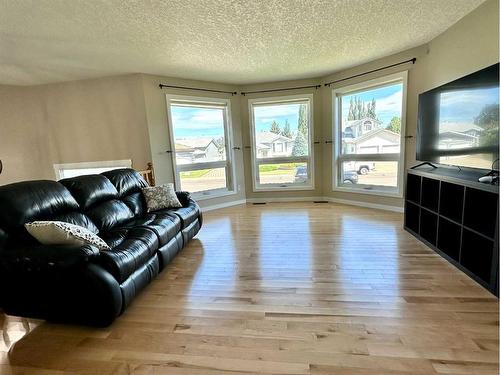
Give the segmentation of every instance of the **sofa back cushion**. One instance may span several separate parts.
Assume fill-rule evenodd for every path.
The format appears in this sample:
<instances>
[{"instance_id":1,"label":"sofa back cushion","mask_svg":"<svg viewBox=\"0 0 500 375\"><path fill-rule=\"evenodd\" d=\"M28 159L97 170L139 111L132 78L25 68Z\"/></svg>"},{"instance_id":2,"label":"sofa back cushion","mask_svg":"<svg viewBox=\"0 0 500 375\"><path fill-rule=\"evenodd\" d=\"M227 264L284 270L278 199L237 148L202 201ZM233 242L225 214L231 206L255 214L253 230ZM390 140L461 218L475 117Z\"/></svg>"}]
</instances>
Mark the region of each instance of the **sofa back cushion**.
<instances>
[{"instance_id":1,"label":"sofa back cushion","mask_svg":"<svg viewBox=\"0 0 500 375\"><path fill-rule=\"evenodd\" d=\"M63 179L59 181L62 184L69 190L80 206L81 210L86 210L98 203L117 198L118 196L118 192L111 182L104 176L100 175L84 175L71 178Z\"/></svg>"},{"instance_id":2,"label":"sofa back cushion","mask_svg":"<svg viewBox=\"0 0 500 375\"><path fill-rule=\"evenodd\" d=\"M147 182L146 182L138 172L132 169L128 168L118 169L107 171L102 173L103 176L107 177L109 181L113 184L118 192L120 198L134 193L140 192L143 188L148 186Z\"/></svg>"},{"instance_id":3,"label":"sofa back cushion","mask_svg":"<svg viewBox=\"0 0 500 375\"><path fill-rule=\"evenodd\" d=\"M141 190L149 185L136 170L130 169L117 169L102 173L103 176L107 177L117 190L120 200L123 201L135 216L142 216L146 211L146 204Z\"/></svg>"},{"instance_id":4,"label":"sofa back cushion","mask_svg":"<svg viewBox=\"0 0 500 375\"><path fill-rule=\"evenodd\" d=\"M27 232L24 227L24 223L40 220L57 220L69 222L78 225L82 226L96 233L97 229L88 216L80 212L78 203L68 190L61 184L55 181L41 180L36 181L27 181L0 186L0 228L2 228L8 238L8 242L20 246L36 242Z\"/></svg>"},{"instance_id":5,"label":"sofa back cushion","mask_svg":"<svg viewBox=\"0 0 500 375\"><path fill-rule=\"evenodd\" d=\"M66 179L59 181L68 189L78 202L85 215L87 215L100 231L107 231L120 224L133 218L134 214L125 203L120 200L118 191L108 178L103 175L86 175Z\"/></svg>"}]
</instances>

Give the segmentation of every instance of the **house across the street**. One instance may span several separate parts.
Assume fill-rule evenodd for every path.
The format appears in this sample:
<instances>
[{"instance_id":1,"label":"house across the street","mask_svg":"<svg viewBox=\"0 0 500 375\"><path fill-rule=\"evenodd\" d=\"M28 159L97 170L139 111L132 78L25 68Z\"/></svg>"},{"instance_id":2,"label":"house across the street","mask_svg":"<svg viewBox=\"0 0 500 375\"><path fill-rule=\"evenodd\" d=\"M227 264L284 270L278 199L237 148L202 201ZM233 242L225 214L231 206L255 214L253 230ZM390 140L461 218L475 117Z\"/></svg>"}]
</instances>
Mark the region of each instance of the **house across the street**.
<instances>
[{"instance_id":1,"label":"house across the street","mask_svg":"<svg viewBox=\"0 0 500 375\"><path fill-rule=\"evenodd\" d=\"M290 156L293 148L294 140L291 138L282 135L267 131L256 132L256 139L257 157L271 157L286 156Z\"/></svg>"},{"instance_id":2,"label":"house across the street","mask_svg":"<svg viewBox=\"0 0 500 375\"><path fill-rule=\"evenodd\" d=\"M376 119L370 118L362 118L364 119L343 121L342 123L343 127L342 131L343 133L343 138L355 138L359 137L368 132L382 127L382 123Z\"/></svg>"},{"instance_id":3,"label":"house across the street","mask_svg":"<svg viewBox=\"0 0 500 375\"><path fill-rule=\"evenodd\" d=\"M205 162L211 162L224 160L224 154L220 152L214 138L206 137L192 137L194 138L177 139L175 144L176 154L176 160L178 164L183 164Z\"/></svg>"},{"instance_id":4,"label":"house across the street","mask_svg":"<svg viewBox=\"0 0 500 375\"><path fill-rule=\"evenodd\" d=\"M344 138L343 141L344 152L352 154L369 154L392 153L399 153L400 149L399 139L400 141L400 135L384 128L377 128L379 129L372 130L365 133L359 137L355 138Z\"/></svg>"}]
</instances>

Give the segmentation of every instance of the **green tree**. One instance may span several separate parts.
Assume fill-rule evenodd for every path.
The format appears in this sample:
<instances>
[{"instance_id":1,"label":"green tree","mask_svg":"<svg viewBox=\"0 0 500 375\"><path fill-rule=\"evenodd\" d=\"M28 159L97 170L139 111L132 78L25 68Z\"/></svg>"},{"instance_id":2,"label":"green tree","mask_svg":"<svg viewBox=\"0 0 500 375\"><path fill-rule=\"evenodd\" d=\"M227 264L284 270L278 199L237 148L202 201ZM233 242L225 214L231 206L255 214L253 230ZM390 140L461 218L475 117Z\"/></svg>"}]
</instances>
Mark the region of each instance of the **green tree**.
<instances>
[{"instance_id":1,"label":"green tree","mask_svg":"<svg viewBox=\"0 0 500 375\"><path fill-rule=\"evenodd\" d=\"M278 123L275 121L273 121L270 128L270 132L277 134L281 134L281 130Z\"/></svg>"},{"instance_id":2,"label":"green tree","mask_svg":"<svg viewBox=\"0 0 500 375\"><path fill-rule=\"evenodd\" d=\"M349 104L349 109L347 119L348 121L355 120L359 120L365 118L371 118L377 120L376 111L376 102L374 98L369 102L363 102L360 97L355 96L351 98Z\"/></svg>"},{"instance_id":3,"label":"green tree","mask_svg":"<svg viewBox=\"0 0 500 375\"><path fill-rule=\"evenodd\" d=\"M356 120L355 107L354 99L351 95L351 97L349 105L348 117L347 120L349 121Z\"/></svg>"},{"instance_id":4,"label":"green tree","mask_svg":"<svg viewBox=\"0 0 500 375\"><path fill-rule=\"evenodd\" d=\"M300 104L299 108L298 125L298 129L299 133L302 133L307 139L308 129L308 122L307 105L303 104Z\"/></svg>"},{"instance_id":5,"label":"green tree","mask_svg":"<svg viewBox=\"0 0 500 375\"><path fill-rule=\"evenodd\" d=\"M292 138L292 134L289 122L287 121L289 120L285 120L284 128L282 132L280 133L284 136L290 138Z\"/></svg>"},{"instance_id":6,"label":"green tree","mask_svg":"<svg viewBox=\"0 0 500 375\"><path fill-rule=\"evenodd\" d=\"M389 125L388 125L387 129L395 133L400 134L401 130L401 118L397 116L394 116L390 121Z\"/></svg>"},{"instance_id":7,"label":"green tree","mask_svg":"<svg viewBox=\"0 0 500 375\"><path fill-rule=\"evenodd\" d=\"M300 130L297 134L292 150L292 156L303 156L307 155L308 151L308 146L307 141L304 135Z\"/></svg>"},{"instance_id":8,"label":"green tree","mask_svg":"<svg viewBox=\"0 0 500 375\"><path fill-rule=\"evenodd\" d=\"M370 101L368 104L367 110L366 117L377 120L376 111L376 102L374 98L373 98L370 104Z\"/></svg>"},{"instance_id":9,"label":"green tree","mask_svg":"<svg viewBox=\"0 0 500 375\"><path fill-rule=\"evenodd\" d=\"M498 126L499 128L499 109L497 104L490 104L484 106L478 116L474 118L474 123L484 129L480 134L479 139L479 146L494 146L498 145L499 141Z\"/></svg>"}]
</instances>

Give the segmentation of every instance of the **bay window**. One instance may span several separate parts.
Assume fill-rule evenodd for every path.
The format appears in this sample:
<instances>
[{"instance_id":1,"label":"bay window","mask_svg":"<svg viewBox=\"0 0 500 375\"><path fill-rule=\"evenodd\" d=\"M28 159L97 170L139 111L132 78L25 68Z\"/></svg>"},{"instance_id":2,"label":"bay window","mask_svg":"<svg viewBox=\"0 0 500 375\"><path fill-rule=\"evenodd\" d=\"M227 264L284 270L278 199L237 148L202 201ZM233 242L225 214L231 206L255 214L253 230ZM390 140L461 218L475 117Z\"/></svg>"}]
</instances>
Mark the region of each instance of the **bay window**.
<instances>
[{"instance_id":1,"label":"bay window","mask_svg":"<svg viewBox=\"0 0 500 375\"><path fill-rule=\"evenodd\" d=\"M334 138L333 161L333 186L334 190L402 197L402 179L404 163L404 140L406 101L407 72L403 72L357 84L333 89L333 130Z\"/></svg>"},{"instance_id":2,"label":"bay window","mask_svg":"<svg viewBox=\"0 0 500 375\"><path fill-rule=\"evenodd\" d=\"M171 152L175 171L175 183L177 189L189 191L199 199L203 197L214 197L234 192L234 176L232 164L231 130L230 117L230 101L225 99L197 98L191 97L167 95L167 104L170 129Z\"/></svg>"},{"instance_id":3,"label":"bay window","mask_svg":"<svg viewBox=\"0 0 500 375\"><path fill-rule=\"evenodd\" d=\"M250 120L252 140L252 174L254 191L283 190L304 190L313 189L313 156L312 141L313 137L312 104L312 95L301 95L262 99L249 99Z\"/></svg>"}]
</instances>

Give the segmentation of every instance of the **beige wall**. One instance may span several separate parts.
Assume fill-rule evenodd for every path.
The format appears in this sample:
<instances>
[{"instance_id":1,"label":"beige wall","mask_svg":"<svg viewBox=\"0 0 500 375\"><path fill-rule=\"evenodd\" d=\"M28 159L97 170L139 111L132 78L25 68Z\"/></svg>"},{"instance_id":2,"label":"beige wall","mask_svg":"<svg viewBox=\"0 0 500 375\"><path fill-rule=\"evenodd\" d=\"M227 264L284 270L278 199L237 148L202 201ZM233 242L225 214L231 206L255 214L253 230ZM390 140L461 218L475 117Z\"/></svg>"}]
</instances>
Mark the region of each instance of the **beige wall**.
<instances>
[{"instance_id":1,"label":"beige wall","mask_svg":"<svg viewBox=\"0 0 500 375\"><path fill-rule=\"evenodd\" d=\"M0 177L0 184L29 179L55 179L53 164L108 160L131 159L137 168L143 168L151 160L141 79L139 75L124 76L29 87L0 86L0 157L3 161L4 170Z\"/></svg>"},{"instance_id":2,"label":"beige wall","mask_svg":"<svg viewBox=\"0 0 500 375\"><path fill-rule=\"evenodd\" d=\"M31 87L0 86L0 157L4 162L4 172L0 176L0 184L26 179L54 178L53 163L125 159L132 159L135 167L140 168L153 159L159 183L173 181L173 170L170 156L163 151L170 150L165 93L230 98L231 102L234 145L242 148L234 154L237 194L205 201L201 205L214 205L247 198L329 197L402 207L402 199L332 191L332 148L323 141L332 139L332 88L309 89L243 96L235 96L177 89L159 90L159 83L234 91L249 91L319 84L364 72L417 56L417 64L386 70L341 83L346 85L408 69L406 135L416 136L416 127L418 94L449 81L498 62L498 0L489 0L428 44L318 79L268 83L240 87L229 85L139 74ZM248 99L290 95L314 93L314 140L322 142L315 146L315 189L307 191L269 192L253 192L251 171L250 142ZM415 164L415 138L406 140L405 167Z\"/></svg>"}]
</instances>

